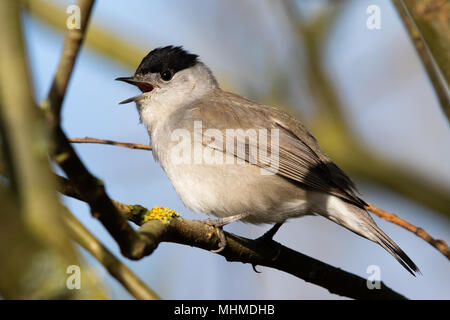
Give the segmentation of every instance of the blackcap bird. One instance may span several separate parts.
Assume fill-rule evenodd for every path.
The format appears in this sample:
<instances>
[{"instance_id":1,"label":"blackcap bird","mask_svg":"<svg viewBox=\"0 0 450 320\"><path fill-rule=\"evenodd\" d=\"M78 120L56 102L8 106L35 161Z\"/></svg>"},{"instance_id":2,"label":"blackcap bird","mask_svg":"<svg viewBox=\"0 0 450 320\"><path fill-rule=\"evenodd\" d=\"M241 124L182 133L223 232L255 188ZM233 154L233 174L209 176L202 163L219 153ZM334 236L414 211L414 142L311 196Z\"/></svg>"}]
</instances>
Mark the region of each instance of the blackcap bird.
<instances>
[{"instance_id":1,"label":"blackcap bird","mask_svg":"<svg viewBox=\"0 0 450 320\"><path fill-rule=\"evenodd\" d=\"M316 140L298 120L283 111L253 101L221 89L209 68L194 55L180 47L168 46L153 50L143 59L133 76L115 79L137 86L142 93L120 103L135 102L142 122L147 128L151 140L153 156L161 165L185 205L192 210L220 218L207 222L219 227L236 220L257 224L263 223L276 224L268 234L271 238L285 220L306 215L317 215L322 216L380 245L398 260L402 266L412 274L419 271L418 266L377 225L365 209L366 202L358 196L354 183L320 148ZM226 245L222 232L220 251Z\"/></svg>"}]
</instances>

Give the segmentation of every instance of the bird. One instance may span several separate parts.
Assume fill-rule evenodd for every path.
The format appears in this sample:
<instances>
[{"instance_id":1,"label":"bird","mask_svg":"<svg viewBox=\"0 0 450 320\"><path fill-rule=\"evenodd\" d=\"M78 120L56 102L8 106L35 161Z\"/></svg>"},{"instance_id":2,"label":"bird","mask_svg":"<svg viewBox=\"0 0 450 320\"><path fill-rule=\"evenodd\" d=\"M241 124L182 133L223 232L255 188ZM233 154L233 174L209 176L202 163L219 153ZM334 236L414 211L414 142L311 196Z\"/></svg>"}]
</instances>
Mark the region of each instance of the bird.
<instances>
[{"instance_id":1,"label":"bird","mask_svg":"<svg viewBox=\"0 0 450 320\"><path fill-rule=\"evenodd\" d=\"M367 204L361 197L351 179L322 150L314 137L301 122L291 115L277 108L265 105L221 89L210 68L195 54L188 52L182 46L170 46L154 48L144 57L133 75L115 79L136 86L142 93L119 103L135 102L141 123L145 125L151 141L153 157L161 166L185 206L193 211L217 217L204 221L221 229L218 252L226 248L226 241L221 228L227 224L236 221L258 224L274 224L260 239L270 240L286 220L309 215L324 217L360 236L376 243L386 250L411 274L420 273L419 268L397 244L379 228L365 208Z\"/></svg>"}]
</instances>

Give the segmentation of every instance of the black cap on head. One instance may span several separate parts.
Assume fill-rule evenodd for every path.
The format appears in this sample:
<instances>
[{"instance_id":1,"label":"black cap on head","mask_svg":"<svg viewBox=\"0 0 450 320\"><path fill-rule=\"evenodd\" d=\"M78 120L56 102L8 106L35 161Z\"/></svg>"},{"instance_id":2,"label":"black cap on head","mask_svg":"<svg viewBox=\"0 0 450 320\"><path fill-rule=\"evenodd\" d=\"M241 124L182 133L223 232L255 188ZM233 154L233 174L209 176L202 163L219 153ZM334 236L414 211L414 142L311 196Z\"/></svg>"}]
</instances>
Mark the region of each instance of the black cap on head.
<instances>
[{"instance_id":1,"label":"black cap on head","mask_svg":"<svg viewBox=\"0 0 450 320\"><path fill-rule=\"evenodd\" d=\"M157 48L153 50L146 56L144 58L134 74L159 73L169 70L173 74L174 74L181 70L186 69L190 67L195 65L198 61L198 56L190 53L185 50L180 46L165 46L167 47Z\"/></svg>"}]
</instances>

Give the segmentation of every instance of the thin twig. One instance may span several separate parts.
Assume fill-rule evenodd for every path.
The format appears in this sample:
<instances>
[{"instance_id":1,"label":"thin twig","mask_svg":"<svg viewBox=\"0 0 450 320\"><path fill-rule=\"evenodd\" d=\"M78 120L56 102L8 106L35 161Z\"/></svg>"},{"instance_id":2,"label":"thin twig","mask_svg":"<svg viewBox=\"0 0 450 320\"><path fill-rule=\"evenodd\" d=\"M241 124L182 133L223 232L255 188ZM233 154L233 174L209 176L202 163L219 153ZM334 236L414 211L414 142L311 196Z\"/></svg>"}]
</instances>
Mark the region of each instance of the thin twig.
<instances>
[{"instance_id":1,"label":"thin twig","mask_svg":"<svg viewBox=\"0 0 450 320\"><path fill-rule=\"evenodd\" d=\"M402 219L396 215L385 211L373 205L369 203L365 208L375 214L379 217L385 220L402 227L409 231L413 233L427 242L434 247L450 260L450 250L448 246L445 241L431 237L423 228L417 227L410 223Z\"/></svg>"},{"instance_id":2,"label":"thin twig","mask_svg":"<svg viewBox=\"0 0 450 320\"><path fill-rule=\"evenodd\" d=\"M368 289L366 279L332 266L286 247L274 241L264 241L248 239L226 232L225 233L227 244L226 248L220 253L227 261L247 263L254 265L260 265L286 272L299 278L327 289L331 293L356 299L406 299L405 297L394 291L382 283L381 289L373 290ZM139 233L148 238L152 253L161 242L169 242L192 246L210 251L217 248L220 240L215 228L200 221L193 221L174 216L174 214L164 215L149 214L149 210L139 205L128 205L114 201L116 208L128 219L141 226ZM82 196L78 193L69 180L62 177L58 177L60 184L60 193L84 201ZM151 221L148 216L152 216Z\"/></svg>"},{"instance_id":3,"label":"thin twig","mask_svg":"<svg viewBox=\"0 0 450 320\"><path fill-rule=\"evenodd\" d=\"M127 291L137 299L144 300L158 300L161 298L151 289L125 265L117 258L79 222L67 208L64 209L64 217L70 233L73 239L94 256L118 282L122 284Z\"/></svg>"},{"instance_id":4,"label":"thin twig","mask_svg":"<svg viewBox=\"0 0 450 320\"><path fill-rule=\"evenodd\" d=\"M86 137L82 138L69 138L69 142L74 143L87 143L104 144L118 146L133 149L148 150L152 150L152 147L148 145L140 144L135 143L121 142L110 140L93 138L89 137Z\"/></svg>"}]
</instances>

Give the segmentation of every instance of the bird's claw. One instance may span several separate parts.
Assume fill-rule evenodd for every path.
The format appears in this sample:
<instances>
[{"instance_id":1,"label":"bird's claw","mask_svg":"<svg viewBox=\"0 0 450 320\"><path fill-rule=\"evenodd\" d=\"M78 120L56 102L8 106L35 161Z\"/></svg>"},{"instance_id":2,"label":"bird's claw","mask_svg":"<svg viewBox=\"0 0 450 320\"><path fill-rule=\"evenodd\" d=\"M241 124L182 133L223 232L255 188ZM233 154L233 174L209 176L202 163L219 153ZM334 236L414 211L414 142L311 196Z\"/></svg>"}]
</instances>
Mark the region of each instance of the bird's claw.
<instances>
[{"instance_id":1,"label":"bird's claw","mask_svg":"<svg viewBox=\"0 0 450 320\"><path fill-rule=\"evenodd\" d=\"M219 243L219 248L217 249L211 250L211 252L218 253L222 252L225 248L227 244L226 238L223 230L222 227L232 222L237 221L249 215L248 213L243 213L223 218L213 219L209 218L201 221L202 222L217 229L220 242Z\"/></svg>"},{"instance_id":2,"label":"bird's claw","mask_svg":"<svg viewBox=\"0 0 450 320\"><path fill-rule=\"evenodd\" d=\"M223 230L221 226L217 227L216 226L217 230L219 239L219 245L218 249L217 249L209 250L214 253L218 253L222 252L225 248L227 244L226 238Z\"/></svg>"},{"instance_id":3,"label":"bird's claw","mask_svg":"<svg viewBox=\"0 0 450 320\"><path fill-rule=\"evenodd\" d=\"M257 273L262 273L262 271L259 271L256 269L257 265L256 264L252 264L252 266L253 270Z\"/></svg>"}]
</instances>

